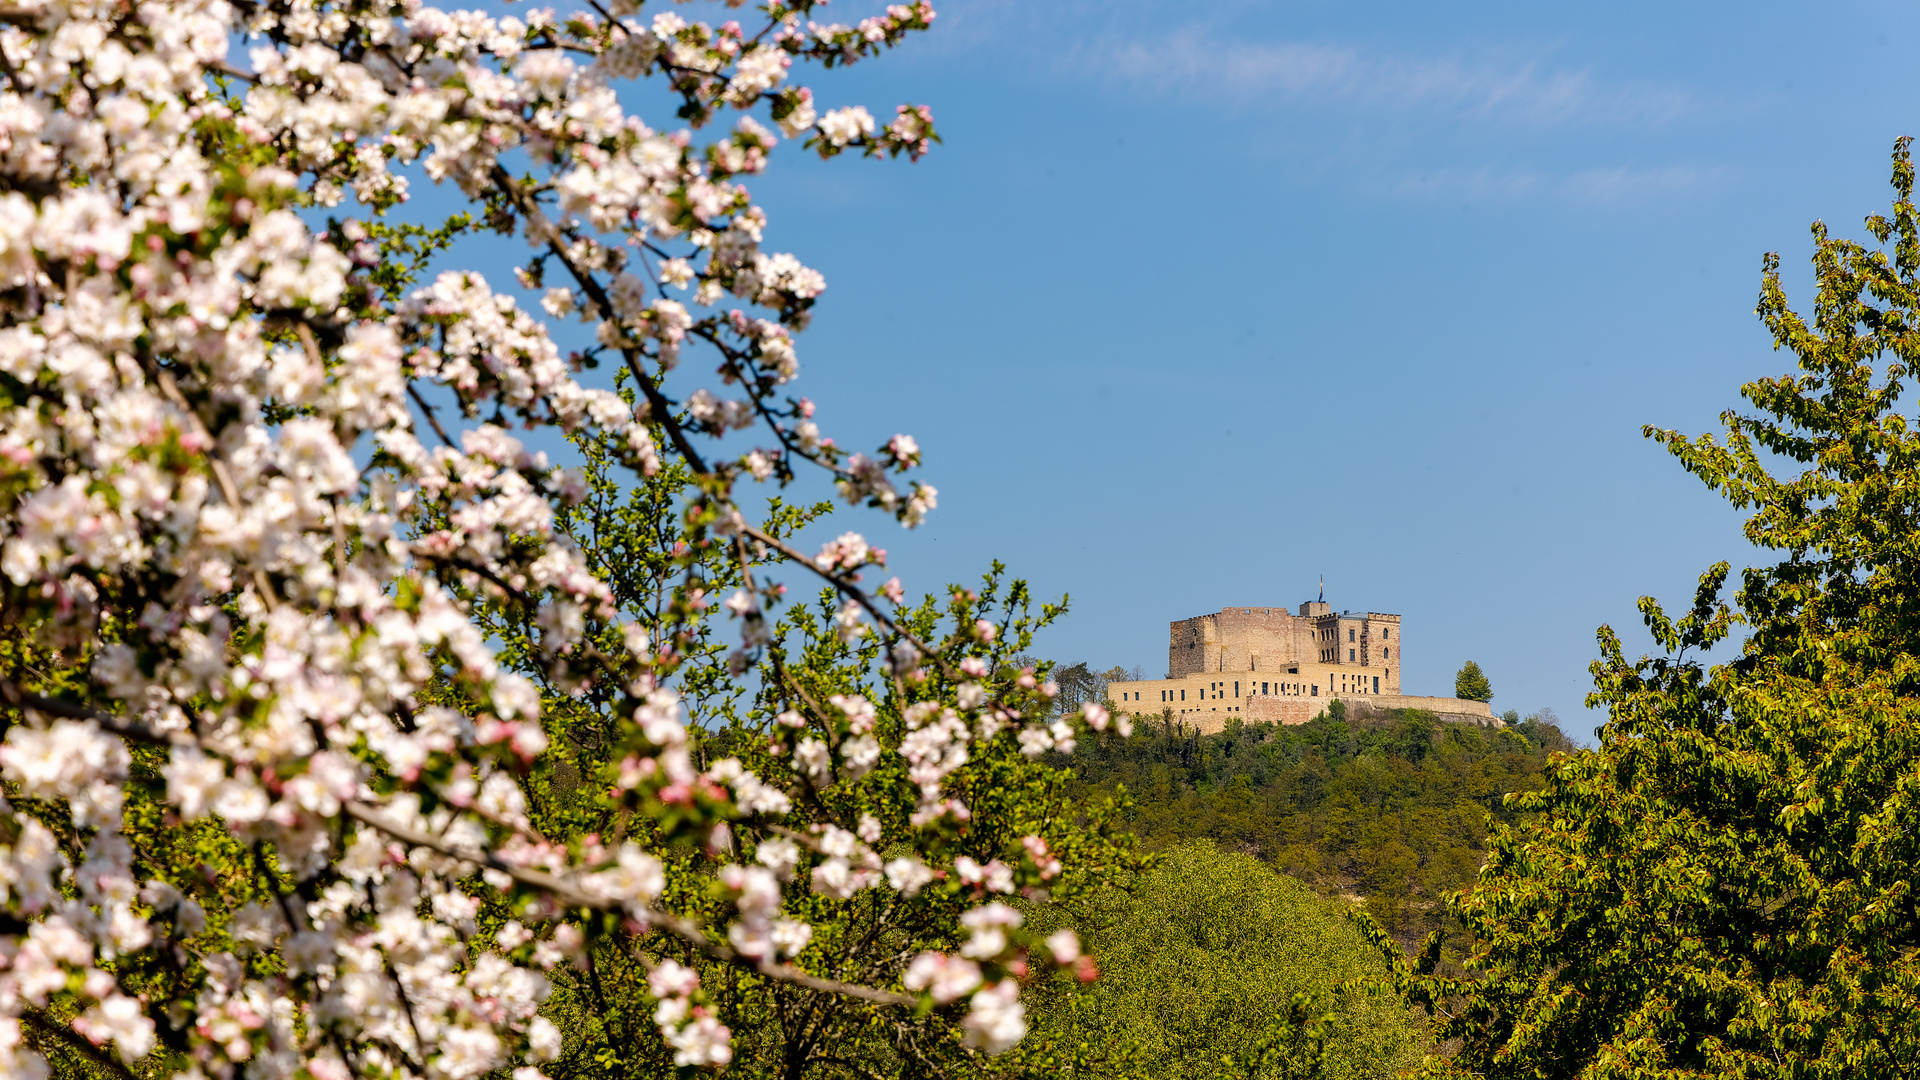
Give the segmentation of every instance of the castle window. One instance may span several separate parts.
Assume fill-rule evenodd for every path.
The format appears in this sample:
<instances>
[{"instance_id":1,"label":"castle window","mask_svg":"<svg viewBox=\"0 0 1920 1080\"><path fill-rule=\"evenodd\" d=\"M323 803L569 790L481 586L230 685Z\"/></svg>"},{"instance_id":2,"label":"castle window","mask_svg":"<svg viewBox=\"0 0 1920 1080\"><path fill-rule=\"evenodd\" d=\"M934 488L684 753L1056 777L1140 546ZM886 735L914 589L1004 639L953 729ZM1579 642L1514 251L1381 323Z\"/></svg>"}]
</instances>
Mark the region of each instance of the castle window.
<instances>
[{"instance_id":1,"label":"castle window","mask_svg":"<svg viewBox=\"0 0 1920 1080\"><path fill-rule=\"evenodd\" d=\"M1352 642L1355 640L1355 629L1350 627L1349 630L1349 641Z\"/></svg>"},{"instance_id":2,"label":"castle window","mask_svg":"<svg viewBox=\"0 0 1920 1080\"><path fill-rule=\"evenodd\" d=\"M1389 628L1382 628L1382 639L1385 640L1389 638L1391 632Z\"/></svg>"},{"instance_id":3,"label":"castle window","mask_svg":"<svg viewBox=\"0 0 1920 1080\"><path fill-rule=\"evenodd\" d=\"M1236 698L1240 697L1239 696L1240 684L1238 681L1235 681L1234 686L1234 693Z\"/></svg>"},{"instance_id":4,"label":"castle window","mask_svg":"<svg viewBox=\"0 0 1920 1080\"><path fill-rule=\"evenodd\" d=\"M1355 650L1349 649L1349 661L1352 662L1355 658Z\"/></svg>"},{"instance_id":5,"label":"castle window","mask_svg":"<svg viewBox=\"0 0 1920 1080\"><path fill-rule=\"evenodd\" d=\"M1390 657L1390 648L1382 648L1382 656L1383 660Z\"/></svg>"},{"instance_id":6,"label":"castle window","mask_svg":"<svg viewBox=\"0 0 1920 1080\"><path fill-rule=\"evenodd\" d=\"M1319 696L1319 689L1316 683L1311 686L1312 696Z\"/></svg>"},{"instance_id":7,"label":"castle window","mask_svg":"<svg viewBox=\"0 0 1920 1080\"><path fill-rule=\"evenodd\" d=\"M1262 682L1262 688L1261 693L1264 695L1269 693L1268 684Z\"/></svg>"},{"instance_id":8,"label":"castle window","mask_svg":"<svg viewBox=\"0 0 1920 1080\"><path fill-rule=\"evenodd\" d=\"M1374 677L1373 682L1373 693L1376 694L1380 693L1379 686L1379 677Z\"/></svg>"}]
</instances>

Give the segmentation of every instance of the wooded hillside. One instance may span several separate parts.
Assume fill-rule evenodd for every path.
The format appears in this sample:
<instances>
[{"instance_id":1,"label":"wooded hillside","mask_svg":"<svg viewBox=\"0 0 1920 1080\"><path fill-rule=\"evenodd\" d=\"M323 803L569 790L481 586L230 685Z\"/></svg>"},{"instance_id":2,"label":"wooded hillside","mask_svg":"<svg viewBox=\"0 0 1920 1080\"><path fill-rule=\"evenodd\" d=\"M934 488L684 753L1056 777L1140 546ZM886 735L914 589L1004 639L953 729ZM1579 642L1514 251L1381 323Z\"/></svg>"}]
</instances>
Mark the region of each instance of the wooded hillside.
<instances>
[{"instance_id":1,"label":"wooded hillside","mask_svg":"<svg viewBox=\"0 0 1920 1080\"><path fill-rule=\"evenodd\" d=\"M1227 850L1251 854L1324 893L1363 897L1369 912L1403 942L1416 940L1441 923L1440 895L1471 882L1481 865L1490 816L1512 816L1498 804L1504 793L1535 789L1550 752L1573 749L1549 710L1525 719L1510 712L1508 728L1492 729L1445 723L1417 710L1403 710L1366 722L1328 715L1296 727L1231 722L1224 732L1202 736L1168 719L1141 723L1131 740L1084 740L1071 760L1081 796L1112 794L1122 787L1133 802L1129 824L1148 848L1165 848L1186 839L1206 838Z\"/></svg>"}]
</instances>

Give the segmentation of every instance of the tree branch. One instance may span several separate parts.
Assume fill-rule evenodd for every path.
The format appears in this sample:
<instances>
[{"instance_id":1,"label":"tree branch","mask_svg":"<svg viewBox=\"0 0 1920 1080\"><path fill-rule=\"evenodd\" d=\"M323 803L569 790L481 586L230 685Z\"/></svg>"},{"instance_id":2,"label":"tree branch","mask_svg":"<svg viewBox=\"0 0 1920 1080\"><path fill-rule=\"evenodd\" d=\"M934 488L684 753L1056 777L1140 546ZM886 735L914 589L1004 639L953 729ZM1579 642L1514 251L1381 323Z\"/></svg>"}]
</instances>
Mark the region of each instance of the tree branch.
<instances>
[{"instance_id":1,"label":"tree branch","mask_svg":"<svg viewBox=\"0 0 1920 1080\"><path fill-rule=\"evenodd\" d=\"M826 993L857 998L878 1004L911 1007L918 1004L917 996L818 977L790 965L754 960L725 945L712 941L696 922L652 909L644 909L640 916L648 925L655 926L686 942L710 958L771 978ZM386 820L376 809L360 802L345 802L342 812L403 842L503 872L518 881L554 895L570 906L631 914L629 905L589 895L562 877L505 862L492 853L461 850L428 833Z\"/></svg>"},{"instance_id":2,"label":"tree branch","mask_svg":"<svg viewBox=\"0 0 1920 1080\"><path fill-rule=\"evenodd\" d=\"M171 740L143 726L83 705L63 701L28 692L10 680L0 677L0 699L15 708L30 709L51 716L69 719L90 720L120 736L155 745L171 745Z\"/></svg>"},{"instance_id":3,"label":"tree branch","mask_svg":"<svg viewBox=\"0 0 1920 1080\"><path fill-rule=\"evenodd\" d=\"M55 1022L36 1009L26 1009L20 1014L37 1032L58 1040L65 1046L94 1064L106 1069L123 1080L139 1080L117 1056L106 1053L66 1025Z\"/></svg>"}]
</instances>

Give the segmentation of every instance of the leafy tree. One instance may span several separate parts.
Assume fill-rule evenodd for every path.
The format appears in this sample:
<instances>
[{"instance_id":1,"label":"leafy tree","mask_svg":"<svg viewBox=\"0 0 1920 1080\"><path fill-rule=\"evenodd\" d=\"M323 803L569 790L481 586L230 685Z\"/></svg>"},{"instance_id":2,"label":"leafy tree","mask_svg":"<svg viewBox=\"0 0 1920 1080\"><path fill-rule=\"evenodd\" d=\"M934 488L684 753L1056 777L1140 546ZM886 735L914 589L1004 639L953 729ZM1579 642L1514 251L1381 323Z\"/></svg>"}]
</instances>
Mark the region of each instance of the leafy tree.
<instances>
[{"instance_id":1,"label":"leafy tree","mask_svg":"<svg viewBox=\"0 0 1920 1080\"><path fill-rule=\"evenodd\" d=\"M1494 696L1489 679L1474 660L1468 660L1456 675L1455 684L1455 696L1461 699L1488 702Z\"/></svg>"},{"instance_id":2,"label":"leafy tree","mask_svg":"<svg viewBox=\"0 0 1920 1080\"><path fill-rule=\"evenodd\" d=\"M1053 678L1058 687L1057 704L1062 710L1071 711L1080 708L1085 702L1101 702L1106 698L1109 675L1092 670L1085 661L1054 667Z\"/></svg>"},{"instance_id":3,"label":"leafy tree","mask_svg":"<svg viewBox=\"0 0 1920 1080\"><path fill-rule=\"evenodd\" d=\"M644 0L519 16L386 0L144 0L140 4L14 5L6 15L5 153L0 155L0 1040L0 1077L455 1080L662 1076L708 1069L778 1077L961 1076L1018 1072L1026 986L1075 981L1088 964L1069 928L1036 936L1032 925L1141 866L1104 806L1067 799L1065 775L1040 758L1110 727L1096 700L1061 716L1045 666L1014 661L1062 606L1038 605L1000 569L916 600L858 531L800 551L795 534L826 514L778 498L804 474L890 525L916 526L937 504L909 435L856 453L827 434L798 388L799 344L826 282L790 253L745 184L783 154L920 158L937 138L927 107L816 109L812 90L789 80L877 58L933 25L929 2L892 3L853 26L811 19L824 0L771 0L718 26ZM525 240L522 263L496 278L461 266L499 266L501 238Z\"/></svg>"},{"instance_id":4,"label":"leafy tree","mask_svg":"<svg viewBox=\"0 0 1920 1080\"><path fill-rule=\"evenodd\" d=\"M1558 752L1571 752L1578 749L1578 745L1561 731L1557 714L1550 708L1544 707L1532 714L1522 717L1517 710L1509 710L1502 714L1502 720L1512 730L1523 737L1532 745L1540 748L1549 753Z\"/></svg>"},{"instance_id":5,"label":"leafy tree","mask_svg":"<svg viewBox=\"0 0 1920 1080\"><path fill-rule=\"evenodd\" d=\"M1474 980L1434 976L1438 938L1401 975L1403 986L1438 1017L1438 1038L1458 1041L1458 1055L1429 1063L1433 1073L1498 1077L1907 1077L1920 1057L1920 914L1913 885L1920 847L1920 433L1898 407L1920 358L1920 232L1907 139L1893 153L1893 212L1866 219L1872 248L1813 227L1815 296L1810 317L1789 306L1775 255L1766 257L1759 311L1777 346L1793 354L1798 371L1743 386L1751 410L1726 412L1722 437L1647 430L1688 469L1748 516L1746 537L1778 559L1744 571L1728 602L1726 563L1705 572L1689 610L1675 618L1649 597L1640 606L1660 653L1630 662L1612 631L1602 627L1592 702L1609 710L1598 751L1557 757L1542 789L1507 799L1535 817L1495 833L1480 881L1451 905L1471 937ZM1743 624L1747 633L1718 664L1704 658Z\"/></svg>"},{"instance_id":6,"label":"leafy tree","mask_svg":"<svg viewBox=\"0 0 1920 1080\"><path fill-rule=\"evenodd\" d=\"M1376 990L1385 969L1335 900L1330 902L1246 855L1222 853L1207 841L1186 841L1169 849L1129 896L1109 894L1080 920L1101 957L1102 977L1089 994L1035 999L1035 1038L1106 1044L1111 1054L1103 1073L1114 1077L1199 1078L1387 1077L1419 1060L1421 1032L1396 996Z\"/></svg>"},{"instance_id":7,"label":"leafy tree","mask_svg":"<svg viewBox=\"0 0 1920 1080\"><path fill-rule=\"evenodd\" d=\"M749 1077L854 1077L921 1067L970 1076L983 1065L948 1019L905 1017L882 1001L775 978L744 977L737 964L670 935L613 931L591 943L589 966L554 972L554 993L545 1010L568 1035L566 1050L543 1070L555 1080L669 1073L675 1049L653 1021L648 971L669 960L700 974L711 1014L733 1033L728 1074ZM870 701L883 746L897 745L907 734L916 705L955 691L930 672L911 682L872 678L884 664L885 643L872 634L846 639L832 631L838 606L829 592L812 608L793 608L773 635L758 696L748 699L727 670L727 642L708 625L690 624L682 640L679 682L705 722L690 733L696 761L736 760L759 776L789 771L774 733L810 702ZM1023 837L1044 837L1063 870L1029 890L1029 909L1057 930L1073 920L1059 907L1101 890L1106 877L1086 873L1087 859L1138 868L1129 837L1111 835L1111 806L1067 799L1068 775L1003 741L973 748L969 760L947 778L944 791L970 808L969 826L952 837L951 856L1005 874L1006 860L1028 857ZM529 817L547 836L625 835L674 852L671 881L708 920L724 919L726 903L699 897L703 882L724 871L729 854L674 844L670 830L582 792L579 781L552 782L563 766L576 777L600 772L620 734L606 716L621 690L604 685L569 694L536 663L538 636L503 610L491 610L483 625L548 693L548 730L565 750L545 783L529 784ZM982 899L983 883L955 877L922 885L911 904L864 889L843 905L795 890L783 911L812 928L809 944L797 957L807 972L844 987L877 985L898 977L900 958L963 944L953 933L959 915ZM591 493L564 520L593 567L608 581L622 607L645 613L673 600L685 566L672 561L649 566L628 553L671 550L678 536L655 533L672 518L656 509L678 481L670 474L624 490L616 474L593 463L587 471ZM870 824L881 835L906 835L921 799L902 759L884 759L864 778L830 781L806 792L850 834ZM1024 583L1004 583L997 566L976 591L954 586L965 623L984 615L1003 627L982 662L1011 680L1046 676L1025 651L1037 630L1062 610L1050 605L1033 615ZM1002 1076L1050 1069L1057 1057L1043 1044L993 1066ZM742 820L729 828L729 846L759 845L782 836L777 824ZM900 616L913 634L937 636L940 607L930 598ZM698 563L709 589L731 588L725 559ZM775 506L774 519L788 526L818 519L826 507L798 511ZM847 734L810 725L800 730L827 739ZM1055 993L1071 993L1078 983L1064 975ZM908 849L897 841L881 853L900 856ZM589 446L589 463L606 460Z\"/></svg>"}]
</instances>

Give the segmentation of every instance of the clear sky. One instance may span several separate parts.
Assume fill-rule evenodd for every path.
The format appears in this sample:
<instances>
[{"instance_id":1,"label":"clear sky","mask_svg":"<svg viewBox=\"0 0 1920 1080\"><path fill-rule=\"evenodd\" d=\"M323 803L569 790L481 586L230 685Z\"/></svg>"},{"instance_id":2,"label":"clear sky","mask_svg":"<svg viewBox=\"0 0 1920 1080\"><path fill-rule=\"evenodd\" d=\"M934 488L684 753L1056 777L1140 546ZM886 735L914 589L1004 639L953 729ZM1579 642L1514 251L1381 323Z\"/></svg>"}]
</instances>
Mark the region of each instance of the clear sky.
<instances>
[{"instance_id":1,"label":"clear sky","mask_svg":"<svg viewBox=\"0 0 1920 1080\"><path fill-rule=\"evenodd\" d=\"M919 437L942 505L917 536L903 536L875 515L842 515L886 546L910 590L972 577L997 557L1046 594L1071 594L1072 614L1039 644L1046 656L1164 672L1167 621L1235 605L1297 605L1324 575L1335 607L1399 612L1407 622L1406 692L1451 693L1451 674L1469 657L1489 671L1499 708L1553 707L1576 735L1600 720L1583 708L1596 626L1610 622L1643 649L1635 598L1650 593L1677 604L1713 559L1749 560L1736 515L1639 434L1642 423L1706 431L1745 379L1786 369L1752 314L1763 252L1781 251L1796 298L1807 296L1808 223L1820 217L1846 236L1887 203L1887 159L1894 137L1917 132L1912 64L1920 23L1912 5L1723 3L1481 4L943 0L936 30L882 61L814 81L822 108L862 102L884 117L902 100L931 103L947 143L919 165L783 157L753 188L773 215L766 248L793 251L825 272L830 287L802 347L802 384L844 445L871 447L899 429Z\"/></svg>"}]
</instances>

